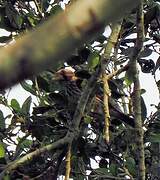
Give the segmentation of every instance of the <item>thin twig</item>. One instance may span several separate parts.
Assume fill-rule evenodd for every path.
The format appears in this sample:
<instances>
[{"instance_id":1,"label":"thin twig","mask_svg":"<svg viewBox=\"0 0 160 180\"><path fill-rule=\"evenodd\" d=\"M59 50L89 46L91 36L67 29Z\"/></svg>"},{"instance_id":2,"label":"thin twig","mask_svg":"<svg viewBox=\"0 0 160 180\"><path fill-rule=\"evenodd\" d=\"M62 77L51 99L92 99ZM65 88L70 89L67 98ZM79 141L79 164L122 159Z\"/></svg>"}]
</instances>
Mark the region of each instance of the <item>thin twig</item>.
<instances>
[{"instance_id":1,"label":"thin twig","mask_svg":"<svg viewBox=\"0 0 160 180\"><path fill-rule=\"evenodd\" d=\"M107 75L105 74L103 74L104 91L104 97L103 99L104 105L105 121L105 125L104 136L107 143L109 143L109 138L110 140L109 133L110 117L109 108L109 98L111 94L111 92L109 88L108 81L109 80Z\"/></svg>"},{"instance_id":2,"label":"thin twig","mask_svg":"<svg viewBox=\"0 0 160 180\"><path fill-rule=\"evenodd\" d=\"M68 150L66 157L66 167L65 180L69 180L71 169L71 145L69 145Z\"/></svg>"},{"instance_id":3,"label":"thin twig","mask_svg":"<svg viewBox=\"0 0 160 180\"><path fill-rule=\"evenodd\" d=\"M40 7L39 8L39 4L37 0L34 0L34 2L36 6L37 10L39 13L42 18L43 16L43 14Z\"/></svg>"},{"instance_id":4,"label":"thin twig","mask_svg":"<svg viewBox=\"0 0 160 180\"><path fill-rule=\"evenodd\" d=\"M129 170L125 167L123 167L124 172L125 170L126 175L130 177L130 180L134 180L133 176L130 174Z\"/></svg>"},{"instance_id":5,"label":"thin twig","mask_svg":"<svg viewBox=\"0 0 160 180\"><path fill-rule=\"evenodd\" d=\"M102 57L101 64L102 62L102 77L104 92L103 98L104 104L105 123L105 125L104 136L107 143L109 143L109 127L110 121L109 104L109 97L111 94L111 92L109 88L108 81L111 77L115 75L118 72L112 73L114 74L108 75L106 73L106 64L107 64L109 59L112 52L112 50L115 46L118 40L119 33L121 28L121 22L114 25L113 24L112 32L108 40L108 42L105 49L104 54Z\"/></svg>"}]
</instances>

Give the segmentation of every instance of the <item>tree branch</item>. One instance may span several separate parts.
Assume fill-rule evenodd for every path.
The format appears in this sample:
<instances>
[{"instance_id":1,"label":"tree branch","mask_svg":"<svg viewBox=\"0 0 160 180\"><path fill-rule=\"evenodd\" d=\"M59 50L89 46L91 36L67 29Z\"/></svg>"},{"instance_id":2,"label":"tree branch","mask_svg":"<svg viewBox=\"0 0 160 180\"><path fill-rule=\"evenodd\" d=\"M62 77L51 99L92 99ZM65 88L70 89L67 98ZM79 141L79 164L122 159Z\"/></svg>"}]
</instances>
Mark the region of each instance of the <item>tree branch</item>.
<instances>
[{"instance_id":1,"label":"tree branch","mask_svg":"<svg viewBox=\"0 0 160 180\"><path fill-rule=\"evenodd\" d=\"M68 150L66 157L66 167L65 180L69 180L71 169L71 145L69 145Z\"/></svg>"},{"instance_id":2,"label":"tree branch","mask_svg":"<svg viewBox=\"0 0 160 180\"><path fill-rule=\"evenodd\" d=\"M63 12L58 14L56 17L52 17L46 22L35 30L17 39L15 43L6 48L0 49L0 90L4 89L16 83L32 76L48 68L56 68L60 62L64 62L62 61L73 52L75 48L81 46L85 42L89 41L97 36L96 35L102 31L105 25L115 21L124 15L129 11L138 5L140 0L123 0L119 1L115 0L103 0L99 1L95 0L82 0L74 3L67 10Z\"/></svg>"},{"instance_id":3,"label":"tree branch","mask_svg":"<svg viewBox=\"0 0 160 180\"><path fill-rule=\"evenodd\" d=\"M118 40L119 33L121 29L121 22L119 23L114 24L112 28L112 32L109 38L106 46L105 51L102 57L101 64L102 62L102 76L104 92L103 97L104 97L103 99L105 119L105 125L104 136L107 143L109 142L109 127L110 121L109 104L109 97L111 94L108 83L108 80L113 76L106 74L106 64L107 64L109 59L112 52L112 50L115 46Z\"/></svg>"},{"instance_id":4,"label":"tree branch","mask_svg":"<svg viewBox=\"0 0 160 180\"><path fill-rule=\"evenodd\" d=\"M61 148L65 145L66 145L73 139L69 137L72 135L70 134L68 135L67 135L63 138L53 143L36 150L12 162L6 166L4 170L0 173L0 179L2 179L4 175L14 169L15 169L21 165L33 159L33 157L37 156L47 151L50 151L54 149Z\"/></svg>"},{"instance_id":5,"label":"tree branch","mask_svg":"<svg viewBox=\"0 0 160 180\"><path fill-rule=\"evenodd\" d=\"M140 52L141 52L143 48L144 34L144 23L143 4L143 0L141 0L141 2L138 8L137 15L137 39L133 55L131 60L131 64L130 68L133 68L134 76L134 80L133 99L133 108L135 119L135 129L137 152L138 158L137 156L138 164L138 179L141 180L145 180L145 164L144 147L144 143L143 138L144 133L142 125L141 112L141 92L139 78L139 72L137 66L137 59L139 58Z\"/></svg>"},{"instance_id":6,"label":"tree branch","mask_svg":"<svg viewBox=\"0 0 160 180\"><path fill-rule=\"evenodd\" d=\"M81 119L84 115L84 114L88 100L93 91L94 91L96 84L101 72L99 67L98 66L97 70L91 77L84 89L83 93L80 98L75 112L74 115L72 124L72 128L74 131L79 133L79 126Z\"/></svg>"}]
</instances>

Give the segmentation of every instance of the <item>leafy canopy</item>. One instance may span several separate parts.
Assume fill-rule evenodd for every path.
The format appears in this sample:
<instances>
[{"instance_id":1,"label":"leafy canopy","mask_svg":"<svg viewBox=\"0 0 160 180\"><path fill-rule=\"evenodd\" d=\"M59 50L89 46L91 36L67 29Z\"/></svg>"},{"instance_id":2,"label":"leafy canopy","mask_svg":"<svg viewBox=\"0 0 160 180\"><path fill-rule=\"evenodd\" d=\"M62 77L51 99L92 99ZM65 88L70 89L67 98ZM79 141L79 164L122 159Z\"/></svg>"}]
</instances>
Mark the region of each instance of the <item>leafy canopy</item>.
<instances>
[{"instance_id":1,"label":"leafy canopy","mask_svg":"<svg viewBox=\"0 0 160 180\"><path fill-rule=\"evenodd\" d=\"M131 101L133 89L133 76L132 69L128 69L123 73L112 78L109 82L109 87L111 91L111 97L115 104L116 108L121 108L117 111L125 114L122 119L122 114L115 114L112 106L110 106L110 113L111 117L110 128L110 142L107 146L103 138L104 130L104 116L102 98L103 100L103 84L100 77L97 83L97 87L91 98L92 101L88 101L86 111L83 115L79 128L80 132L75 141L73 141L71 151L71 178L76 179L106 179L109 177L120 177L125 178L126 176L136 178L137 156L135 150L135 137L128 121L129 117L134 120ZM21 83L22 87L33 95L37 97L38 103L31 110L32 96L29 96L22 105L14 98L9 103L6 92L1 92L0 103L11 110L11 114L5 117L4 113L0 110L0 162L2 169L8 164L40 148L57 141L65 136L70 129L78 99L72 107L68 104L73 104L66 93L66 85L67 81L54 80L55 70L50 69L31 79L31 83L25 81ZM48 0L22 0L8 0L6 1L0 0L0 28L9 31L10 36L0 36L0 43L8 43L21 34L26 32L47 20L49 16L54 15L63 10L61 6L63 1L59 0L52 1ZM65 160L67 152L67 147L65 144L63 147L36 155L27 160L21 165L12 169L9 173L5 175L5 179L55 179L60 176L65 174L66 165ZM74 68L76 80L73 81L82 93L87 83L98 68L108 38L104 32L93 41L76 50L73 55L65 59L65 64L60 64L58 70L68 67ZM154 53L158 53L160 38L160 5L158 1L150 0L146 0L144 4L144 17L145 37L143 50L138 60L142 72L152 76L159 71L159 59L152 59ZM156 112L148 115L145 101L141 95L141 104L143 125L145 129L144 137L146 174L147 179L155 179L159 177L159 167L160 121L159 106L156 106ZM123 18L120 33L116 44L106 66L106 70L108 74L116 69L124 67L128 62L133 52L136 39L134 35L136 24L136 8L129 14ZM93 159L99 167L94 169ZM71 85L69 94L75 87ZM15 146L14 150L9 149L10 146ZM141 89L142 94L145 93L145 89ZM100 99L97 104L96 98ZM160 90L159 81L157 85ZM65 4L66 8L70 4ZM109 27L112 29L112 23ZM75 96L73 91L71 95ZM90 172L88 176L86 172Z\"/></svg>"}]
</instances>

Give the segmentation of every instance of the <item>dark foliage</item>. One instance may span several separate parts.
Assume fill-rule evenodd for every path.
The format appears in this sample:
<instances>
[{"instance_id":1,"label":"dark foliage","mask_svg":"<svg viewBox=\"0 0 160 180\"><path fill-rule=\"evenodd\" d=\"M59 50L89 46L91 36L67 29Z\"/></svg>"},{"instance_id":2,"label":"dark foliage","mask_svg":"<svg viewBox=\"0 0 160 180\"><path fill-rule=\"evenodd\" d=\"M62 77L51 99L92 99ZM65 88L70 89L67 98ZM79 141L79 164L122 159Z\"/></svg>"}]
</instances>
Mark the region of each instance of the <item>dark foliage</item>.
<instances>
[{"instance_id":1,"label":"dark foliage","mask_svg":"<svg viewBox=\"0 0 160 180\"><path fill-rule=\"evenodd\" d=\"M101 33L94 41L76 50L74 54L70 57L66 58L66 63L60 65L56 72L50 69L31 79L32 83L26 82L21 83L22 87L38 99L38 105L34 105L33 110L31 110L32 97L28 97L21 107L16 98L9 102L6 94L2 92L0 98L0 102L11 110L11 115L4 117L3 112L0 110L0 158L1 172L5 165L29 153L54 142L64 137L71 128L73 117L75 111L80 97L87 83L96 70L100 63L101 53L108 37ZM80 124L80 131L79 135L72 144L71 173L71 178L80 180L83 179L107 179L108 176L120 177L125 178L127 174L125 170L126 168L132 177L136 178L137 157L134 142L135 138L132 130L134 127L134 117L131 105L133 76L129 69L126 73L118 77L114 77L109 81L109 85L111 92L111 96L109 101L110 117L111 120L110 125L110 144L106 144L103 138L104 128L103 91L103 85L100 77L97 83L93 96L88 103ZM19 34L34 28L39 24L44 22L50 15L55 15L60 11L64 11L61 7L62 0L55 0L52 4L50 0L39 0L36 8L33 7L30 0L26 1L16 0L6 1L0 0L0 27L10 32L10 36L4 36L0 37L0 43L7 43ZM5 179L34 179L38 180L45 179L51 180L56 179L60 176L65 175L65 159L67 151L67 147L65 146L61 149L55 149L54 151L46 152L29 160L24 164L5 175ZM153 53L157 53L157 45L160 41L160 6L158 2L150 0L144 4L145 12L145 30L146 36L144 49L141 54L138 62L143 73L149 73L154 75L159 69L159 62L148 57ZM147 117L147 108L141 95L141 102L143 125L145 129L145 157L147 180L159 178L160 146L160 119L159 106L156 107L156 112ZM111 55L109 63L106 67L106 72L109 73L124 66L131 56L133 52L133 45L136 40L132 35L135 33L136 9L123 20L119 41L116 46L118 55L115 60L115 55ZM9 150L8 146L15 144L15 150ZM93 168L94 160L99 168ZM68 66L73 67L72 71L67 69ZM20 138L19 135L23 132L24 136ZM88 177L86 171L90 172ZM8 126L8 119L11 120ZM17 139L15 142L15 135Z\"/></svg>"}]
</instances>

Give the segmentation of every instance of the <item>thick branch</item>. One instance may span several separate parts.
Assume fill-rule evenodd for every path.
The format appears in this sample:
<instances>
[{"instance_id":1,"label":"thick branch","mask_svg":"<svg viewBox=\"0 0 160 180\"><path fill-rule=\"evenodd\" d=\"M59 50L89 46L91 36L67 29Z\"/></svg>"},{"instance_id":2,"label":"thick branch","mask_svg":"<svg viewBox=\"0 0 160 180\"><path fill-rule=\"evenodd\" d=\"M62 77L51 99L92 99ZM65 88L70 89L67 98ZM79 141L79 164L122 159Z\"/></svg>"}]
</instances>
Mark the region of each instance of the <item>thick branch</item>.
<instances>
[{"instance_id":1,"label":"thick branch","mask_svg":"<svg viewBox=\"0 0 160 180\"><path fill-rule=\"evenodd\" d=\"M138 158L137 156L138 162L138 179L141 180L145 180L145 166L144 147L143 135L144 135L142 124L141 113L141 94L139 78L139 74L137 66L137 60L141 51L143 47L144 33L144 24L143 5L143 0L141 0L141 4L139 6L137 13L137 39L135 48L133 56L131 60L132 60L132 65L133 66L129 67L134 69L133 72L135 72L134 86L133 95L133 108L135 119L135 132L136 138L137 152Z\"/></svg>"},{"instance_id":2,"label":"thick branch","mask_svg":"<svg viewBox=\"0 0 160 180\"><path fill-rule=\"evenodd\" d=\"M34 31L18 39L17 39L16 43L6 48L1 49L0 54L0 90L4 89L16 83L42 71L48 68L56 68L58 64L64 60L68 56L73 52L75 48L92 39L100 32L102 31L105 25L116 20L124 15L128 11L137 6L140 0L123 0L119 1L115 0L99 0L101 1L93 0L82 0L74 3L65 11L59 14L54 18L52 17L46 22Z\"/></svg>"}]
</instances>

